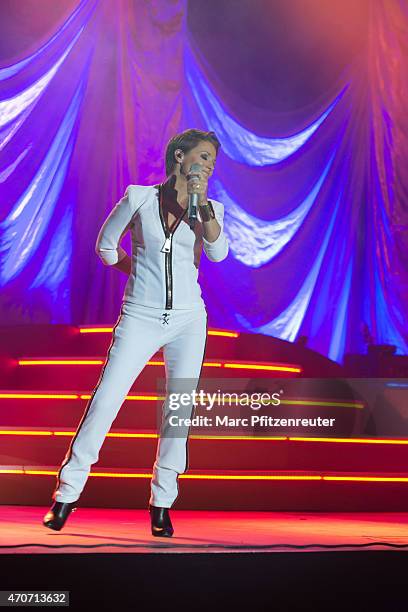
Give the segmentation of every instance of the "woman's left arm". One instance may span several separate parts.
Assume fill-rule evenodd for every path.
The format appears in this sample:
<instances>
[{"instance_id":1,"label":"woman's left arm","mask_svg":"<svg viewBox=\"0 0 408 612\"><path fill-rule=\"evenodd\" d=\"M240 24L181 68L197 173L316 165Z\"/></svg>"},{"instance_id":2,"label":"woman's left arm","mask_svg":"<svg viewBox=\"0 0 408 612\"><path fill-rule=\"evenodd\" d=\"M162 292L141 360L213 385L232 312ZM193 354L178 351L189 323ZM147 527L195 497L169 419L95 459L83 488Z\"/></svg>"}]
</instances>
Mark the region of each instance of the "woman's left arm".
<instances>
[{"instance_id":1,"label":"woman's left arm","mask_svg":"<svg viewBox=\"0 0 408 612\"><path fill-rule=\"evenodd\" d=\"M203 226L203 234L208 242L214 242L219 236L222 230L215 216L207 220L209 210L211 205L209 203L205 206L199 205ZM213 215L215 212L211 206L212 211Z\"/></svg>"},{"instance_id":2,"label":"woman's left arm","mask_svg":"<svg viewBox=\"0 0 408 612\"><path fill-rule=\"evenodd\" d=\"M200 215L202 219L203 235L203 244L204 250L208 258L212 261L218 262L223 260L227 257L229 249L229 244L223 229L224 207L220 202L212 203L209 199L205 211L201 212L201 207L199 204ZM214 218L207 220L209 215L210 210Z\"/></svg>"},{"instance_id":3,"label":"woman's left arm","mask_svg":"<svg viewBox=\"0 0 408 612\"><path fill-rule=\"evenodd\" d=\"M228 241L223 230L224 206L219 201L214 201L214 205L207 197L208 185L208 176L205 172L201 172L199 179L194 175L187 182L187 190L188 194L198 193L198 209L200 212L203 230L203 246L207 256L212 261L221 261L227 257L229 249Z\"/></svg>"}]
</instances>

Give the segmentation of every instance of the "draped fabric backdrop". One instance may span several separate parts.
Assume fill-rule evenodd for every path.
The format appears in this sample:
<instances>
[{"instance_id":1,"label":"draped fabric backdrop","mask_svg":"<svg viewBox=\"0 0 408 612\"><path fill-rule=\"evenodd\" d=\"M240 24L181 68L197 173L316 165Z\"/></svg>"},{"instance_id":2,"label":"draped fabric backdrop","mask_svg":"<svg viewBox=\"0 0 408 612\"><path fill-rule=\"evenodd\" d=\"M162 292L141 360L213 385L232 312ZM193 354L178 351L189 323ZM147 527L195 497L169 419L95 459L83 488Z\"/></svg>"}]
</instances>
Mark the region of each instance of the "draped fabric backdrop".
<instances>
[{"instance_id":1,"label":"draped fabric backdrop","mask_svg":"<svg viewBox=\"0 0 408 612\"><path fill-rule=\"evenodd\" d=\"M208 193L225 204L225 229L230 242L229 258L218 264L201 258L200 279L212 326L266 334L292 341L307 335L308 346L341 363L345 352L365 351L364 325L375 342L396 344L398 353L407 353L408 240L407 229L408 163L408 122L406 118L408 59L408 6L404 0L377 0L369 3L359 46L344 65L332 64L322 48L316 48L314 72L331 70L331 81L310 102L297 104L306 81L313 78L289 65L282 68L280 83L289 82L299 93L285 111L265 102L265 91L245 88L247 80L237 66L235 90L219 72L224 54L237 54L238 36L233 44L217 39L221 62L211 62L189 27L189 10L198 6L184 1L82 0L37 49L0 68L0 324L27 323L111 324L118 315L126 277L118 270L105 268L93 250L101 224L129 184L153 184L164 179L164 151L172 134L190 127L215 131L222 143ZM277 37L267 38L269 63L281 64ZM297 17L292 23L307 48L310 42ZM130 252L129 234L121 243Z\"/></svg>"}]
</instances>

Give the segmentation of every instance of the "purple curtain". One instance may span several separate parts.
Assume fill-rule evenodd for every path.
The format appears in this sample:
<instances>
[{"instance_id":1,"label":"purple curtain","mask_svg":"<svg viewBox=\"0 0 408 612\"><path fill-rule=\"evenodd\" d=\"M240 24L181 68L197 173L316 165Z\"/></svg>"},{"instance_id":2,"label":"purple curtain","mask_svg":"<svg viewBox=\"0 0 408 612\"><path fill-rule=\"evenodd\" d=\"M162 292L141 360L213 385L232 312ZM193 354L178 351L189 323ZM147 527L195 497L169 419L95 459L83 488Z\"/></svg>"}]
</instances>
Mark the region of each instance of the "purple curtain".
<instances>
[{"instance_id":1,"label":"purple curtain","mask_svg":"<svg viewBox=\"0 0 408 612\"><path fill-rule=\"evenodd\" d=\"M408 339L406 321L408 286L407 249L407 123L406 119L408 7L402 0L378 0L370 3L358 51L343 65L333 63L316 48L314 70L332 68L332 77L310 101L283 110L255 103L264 95L261 78L251 97L240 95L239 80L244 77L236 70L234 88L206 54L188 26L189 5L183 1L83 0L32 54L0 69L0 192L2 207L0 226L0 313L2 324L31 323L107 323L116 320L126 279L120 271L105 268L93 251L100 226L129 183L153 184L164 179L164 150L172 134L189 127L215 130L222 144L209 194L225 204L225 228L231 245L228 259L216 264L201 258L200 279L208 309L210 325L276 336L291 341L307 335L308 346L340 362L345 352L364 352L367 329L375 342L395 344L399 353L407 353ZM288 65L280 78L301 92L308 76ZM219 54L236 54L236 47L215 36L211 38ZM271 60L279 62L278 37L266 38ZM308 45L312 40L293 13L293 27ZM130 252L129 235L121 243Z\"/></svg>"}]
</instances>

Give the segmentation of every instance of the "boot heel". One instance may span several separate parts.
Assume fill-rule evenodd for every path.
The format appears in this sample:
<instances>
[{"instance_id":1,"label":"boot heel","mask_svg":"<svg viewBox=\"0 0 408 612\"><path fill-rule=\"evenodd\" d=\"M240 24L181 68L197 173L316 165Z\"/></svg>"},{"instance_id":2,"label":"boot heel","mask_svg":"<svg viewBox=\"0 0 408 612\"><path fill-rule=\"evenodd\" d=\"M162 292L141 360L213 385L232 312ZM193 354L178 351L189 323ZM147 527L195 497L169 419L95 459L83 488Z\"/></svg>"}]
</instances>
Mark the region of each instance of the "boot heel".
<instances>
[{"instance_id":1,"label":"boot heel","mask_svg":"<svg viewBox=\"0 0 408 612\"><path fill-rule=\"evenodd\" d=\"M153 536L166 537L172 537L174 530L171 521L169 512L169 508L160 507L152 506L150 503L148 507L150 513L151 521L151 532Z\"/></svg>"},{"instance_id":2,"label":"boot heel","mask_svg":"<svg viewBox=\"0 0 408 612\"><path fill-rule=\"evenodd\" d=\"M53 505L44 517L43 521L43 525L53 530L60 531L63 527L69 515L77 509L77 501L73 502L55 502Z\"/></svg>"}]
</instances>

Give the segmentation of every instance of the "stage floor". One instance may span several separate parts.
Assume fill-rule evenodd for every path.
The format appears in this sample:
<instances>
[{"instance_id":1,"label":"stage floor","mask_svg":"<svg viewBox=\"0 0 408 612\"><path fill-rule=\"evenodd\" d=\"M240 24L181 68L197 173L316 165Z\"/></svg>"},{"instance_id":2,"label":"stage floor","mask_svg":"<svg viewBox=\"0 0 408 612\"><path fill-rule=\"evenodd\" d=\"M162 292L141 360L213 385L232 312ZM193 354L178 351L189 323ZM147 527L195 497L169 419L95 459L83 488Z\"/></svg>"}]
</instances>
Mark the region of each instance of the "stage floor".
<instances>
[{"instance_id":1,"label":"stage floor","mask_svg":"<svg viewBox=\"0 0 408 612\"><path fill-rule=\"evenodd\" d=\"M408 552L408 513L390 513L378 512L350 513L207 511L171 510L171 518L175 532L172 538L152 537L150 530L150 517L148 510L108 509L80 507L70 515L63 529L59 532L50 530L42 525L42 520L49 507L8 505L1 508L0 539L0 549L3 554L100 553L164 553L168 552L193 553L291 552L396 550Z\"/></svg>"}]
</instances>

